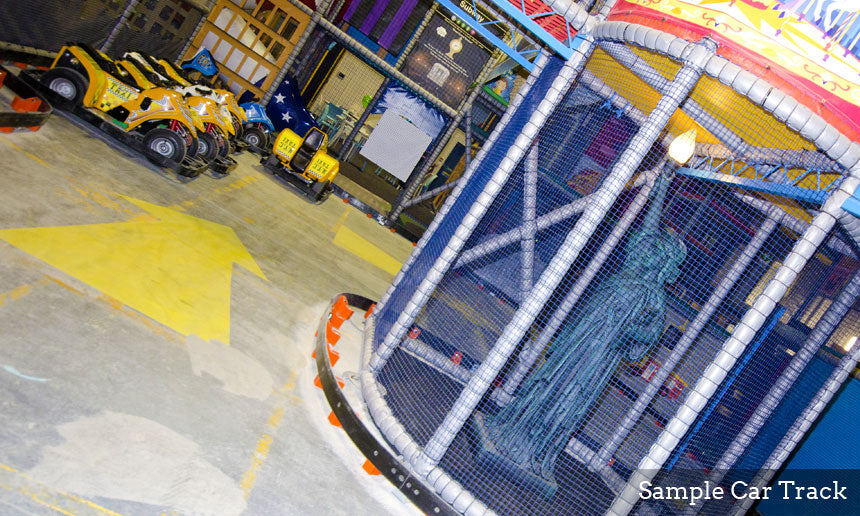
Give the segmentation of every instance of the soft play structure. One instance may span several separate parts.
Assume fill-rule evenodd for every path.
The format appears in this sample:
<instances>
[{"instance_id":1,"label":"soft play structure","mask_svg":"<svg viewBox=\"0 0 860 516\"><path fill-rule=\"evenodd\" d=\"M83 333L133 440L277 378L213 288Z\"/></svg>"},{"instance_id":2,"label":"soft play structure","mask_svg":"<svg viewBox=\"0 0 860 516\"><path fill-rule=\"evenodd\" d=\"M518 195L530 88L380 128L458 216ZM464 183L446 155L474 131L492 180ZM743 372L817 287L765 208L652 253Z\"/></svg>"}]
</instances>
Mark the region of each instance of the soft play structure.
<instances>
[{"instance_id":1,"label":"soft play structure","mask_svg":"<svg viewBox=\"0 0 860 516\"><path fill-rule=\"evenodd\" d=\"M544 49L507 111L366 323L361 386L372 422L412 474L463 514L744 514L755 499L710 499L695 504L640 496L643 486L766 485L846 380L860 358L857 300L860 289L858 200L855 195L860 179L858 58L853 54L857 13L809 8L822 2L631 0L575 3L561 0L544 2L570 24L574 50L566 60Z\"/></svg>"}]
</instances>

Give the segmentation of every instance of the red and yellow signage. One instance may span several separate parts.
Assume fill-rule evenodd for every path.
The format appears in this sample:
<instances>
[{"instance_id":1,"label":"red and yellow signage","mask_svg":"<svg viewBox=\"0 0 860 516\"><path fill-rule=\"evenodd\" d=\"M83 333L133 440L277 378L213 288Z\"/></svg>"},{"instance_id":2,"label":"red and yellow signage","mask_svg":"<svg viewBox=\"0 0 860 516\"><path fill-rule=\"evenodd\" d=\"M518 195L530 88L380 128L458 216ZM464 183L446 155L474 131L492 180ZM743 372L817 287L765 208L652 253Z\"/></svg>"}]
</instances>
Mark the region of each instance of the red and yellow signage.
<instances>
[{"instance_id":1,"label":"red and yellow signage","mask_svg":"<svg viewBox=\"0 0 860 516\"><path fill-rule=\"evenodd\" d=\"M720 42L720 54L765 79L794 97L854 140L860 140L860 61L852 52L859 19L860 4L848 11L844 6L845 2L800 0L789 2L770 0L760 2L752 0L618 0L608 19L647 25L692 41L706 35Z\"/></svg>"}]
</instances>

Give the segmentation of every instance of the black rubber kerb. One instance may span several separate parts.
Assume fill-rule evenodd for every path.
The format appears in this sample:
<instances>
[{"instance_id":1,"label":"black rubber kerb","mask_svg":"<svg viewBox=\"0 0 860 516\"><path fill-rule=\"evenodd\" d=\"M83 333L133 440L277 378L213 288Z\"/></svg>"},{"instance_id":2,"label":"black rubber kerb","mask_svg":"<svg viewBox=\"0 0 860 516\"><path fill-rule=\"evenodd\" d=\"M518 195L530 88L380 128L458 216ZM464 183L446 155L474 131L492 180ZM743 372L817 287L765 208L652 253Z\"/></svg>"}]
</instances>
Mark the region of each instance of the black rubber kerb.
<instances>
[{"instance_id":1,"label":"black rubber kerb","mask_svg":"<svg viewBox=\"0 0 860 516\"><path fill-rule=\"evenodd\" d=\"M386 447L382 446L364 425L350 406L339 386L331 367L326 348L326 326L333 304L341 295L345 296L348 304L352 307L366 311L375 303L371 300L355 294L343 293L333 298L319 324L315 345L316 353L316 365L325 396L334 413L344 430L356 446L374 466L416 506L429 515L455 515L459 514L420 479L412 475L399 459L390 453Z\"/></svg>"}]
</instances>

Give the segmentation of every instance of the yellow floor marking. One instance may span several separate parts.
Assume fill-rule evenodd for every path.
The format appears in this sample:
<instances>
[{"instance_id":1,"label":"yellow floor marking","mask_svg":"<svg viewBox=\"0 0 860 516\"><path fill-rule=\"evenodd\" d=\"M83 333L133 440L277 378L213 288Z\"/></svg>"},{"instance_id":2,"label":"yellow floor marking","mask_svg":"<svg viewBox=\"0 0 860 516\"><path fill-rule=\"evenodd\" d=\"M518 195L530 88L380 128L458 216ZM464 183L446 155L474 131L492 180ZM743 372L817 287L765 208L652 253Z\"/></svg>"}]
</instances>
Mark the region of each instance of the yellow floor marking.
<instances>
[{"instance_id":1,"label":"yellow floor marking","mask_svg":"<svg viewBox=\"0 0 860 516\"><path fill-rule=\"evenodd\" d=\"M43 278L40 280L33 283L24 284L4 292L0 293L0 308L8 302L19 299L27 295L32 291L34 287L48 284L47 278Z\"/></svg>"},{"instance_id":2,"label":"yellow floor marking","mask_svg":"<svg viewBox=\"0 0 860 516\"><path fill-rule=\"evenodd\" d=\"M169 208L179 211L184 211L201 201L221 195L237 191L258 182L259 178L255 176L248 176L239 178L228 184L222 187L219 187L210 193L204 194L188 200L169 206Z\"/></svg>"},{"instance_id":3,"label":"yellow floor marking","mask_svg":"<svg viewBox=\"0 0 860 516\"><path fill-rule=\"evenodd\" d=\"M34 480L26 474L10 466L0 463L0 487L10 491L15 491L37 503L59 513L74 516L81 514L92 514L92 509L108 516L122 516L122 515L79 496L58 490L54 490Z\"/></svg>"},{"instance_id":4,"label":"yellow floor marking","mask_svg":"<svg viewBox=\"0 0 860 516\"><path fill-rule=\"evenodd\" d=\"M0 230L0 238L183 335L197 335L206 341L214 339L229 345L230 327L230 290L233 263L238 264L264 280L265 275L245 248L232 228L180 213L173 210L131 198L125 198L155 217L154 221L126 222L86 225Z\"/></svg>"},{"instance_id":5,"label":"yellow floor marking","mask_svg":"<svg viewBox=\"0 0 860 516\"><path fill-rule=\"evenodd\" d=\"M352 206L346 206L343 213L333 227L333 231L337 232L346 220L349 214L352 210Z\"/></svg>"},{"instance_id":6,"label":"yellow floor marking","mask_svg":"<svg viewBox=\"0 0 860 516\"><path fill-rule=\"evenodd\" d=\"M25 156L35 161L41 165L47 167L47 164L42 160L36 156L17 145L4 139L2 140L9 145L9 146L18 151L24 153Z\"/></svg>"},{"instance_id":7,"label":"yellow floor marking","mask_svg":"<svg viewBox=\"0 0 860 516\"><path fill-rule=\"evenodd\" d=\"M290 377L277 393L281 395L281 399L275 406L266 423L266 430L259 438L254 451L250 466L243 475L239 483L240 488L242 489L244 498L248 499L253 489L256 482L258 472L265 462L270 450L277 429L281 425L286 408L286 401L293 398L285 396L295 388L295 373L291 373Z\"/></svg>"},{"instance_id":8,"label":"yellow floor marking","mask_svg":"<svg viewBox=\"0 0 860 516\"><path fill-rule=\"evenodd\" d=\"M379 248L357 234L345 226L341 226L337 231L334 238L334 244L346 250L364 260L387 272L393 276L400 270L402 263L389 255Z\"/></svg>"}]
</instances>

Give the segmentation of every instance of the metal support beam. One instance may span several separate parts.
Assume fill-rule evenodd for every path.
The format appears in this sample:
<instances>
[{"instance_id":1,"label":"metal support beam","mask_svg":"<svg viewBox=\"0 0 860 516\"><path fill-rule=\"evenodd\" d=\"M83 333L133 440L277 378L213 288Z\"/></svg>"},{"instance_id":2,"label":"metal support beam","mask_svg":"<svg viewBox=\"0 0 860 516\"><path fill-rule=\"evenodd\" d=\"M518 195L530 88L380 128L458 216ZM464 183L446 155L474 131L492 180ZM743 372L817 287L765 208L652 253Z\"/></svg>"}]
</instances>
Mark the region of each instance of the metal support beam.
<instances>
[{"instance_id":1,"label":"metal support beam","mask_svg":"<svg viewBox=\"0 0 860 516\"><path fill-rule=\"evenodd\" d=\"M510 58L516 62L526 70L531 71L533 65L526 57L499 38L472 16L465 12L456 4L450 0L435 0L442 6L460 19L487 41ZM570 56L563 56L566 58Z\"/></svg>"},{"instance_id":2,"label":"metal support beam","mask_svg":"<svg viewBox=\"0 0 860 516\"><path fill-rule=\"evenodd\" d=\"M527 15L516 5L506 0L487 0L507 16L515 21L539 39L541 43L563 58L569 59L572 54L572 46L571 41L561 42L543 28ZM574 30L580 30L586 19L591 19L589 13L574 3L563 0L549 1L543 2L563 17L572 25Z\"/></svg>"}]
</instances>

